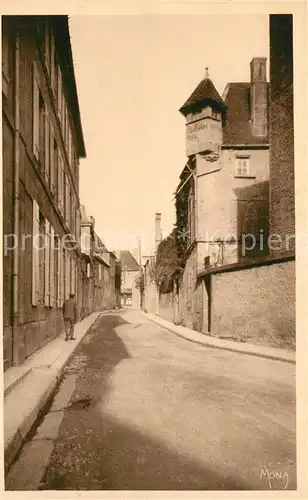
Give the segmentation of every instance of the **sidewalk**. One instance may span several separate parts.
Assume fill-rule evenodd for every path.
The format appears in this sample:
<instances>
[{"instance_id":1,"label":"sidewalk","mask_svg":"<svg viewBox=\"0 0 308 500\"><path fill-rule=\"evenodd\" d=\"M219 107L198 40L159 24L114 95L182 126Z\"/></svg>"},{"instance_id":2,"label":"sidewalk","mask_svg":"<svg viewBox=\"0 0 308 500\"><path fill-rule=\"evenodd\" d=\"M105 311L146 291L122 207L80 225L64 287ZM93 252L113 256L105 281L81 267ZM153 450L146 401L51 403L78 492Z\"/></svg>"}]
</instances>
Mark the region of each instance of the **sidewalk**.
<instances>
[{"instance_id":1,"label":"sidewalk","mask_svg":"<svg viewBox=\"0 0 308 500\"><path fill-rule=\"evenodd\" d=\"M68 360L97 318L108 311L93 313L75 325L75 335L76 341L64 342L64 333L43 347L26 360L22 366L9 368L4 374L4 437L5 471L9 468L23 445L28 434L40 413L56 389L64 368Z\"/></svg>"},{"instance_id":2,"label":"sidewalk","mask_svg":"<svg viewBox=\"0 0 308 500\"><path fill-rule=\"evenodd\" d=\"M141 311L145 317L177 335L185 339L208 347L228 350L240 353L282 361L295 364L296 360L296 356L295 351L267 346L233 341L216 338L193 330L186 327L176 325L154 314L145 313Z\"/></svg>"}]
</instances>

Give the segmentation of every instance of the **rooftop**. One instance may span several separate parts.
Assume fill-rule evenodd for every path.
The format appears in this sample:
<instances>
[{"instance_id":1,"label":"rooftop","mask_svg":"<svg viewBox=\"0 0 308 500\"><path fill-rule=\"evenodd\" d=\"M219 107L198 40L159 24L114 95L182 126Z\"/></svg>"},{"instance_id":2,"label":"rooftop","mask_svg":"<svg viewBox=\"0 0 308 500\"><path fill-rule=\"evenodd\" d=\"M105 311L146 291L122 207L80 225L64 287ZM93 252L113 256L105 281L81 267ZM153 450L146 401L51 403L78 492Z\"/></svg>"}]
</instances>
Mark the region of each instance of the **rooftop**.
<instances>
[{"instance_id":1,"label":"rooftop","mask_svg":"<svg viewBox=\"0 0 308 500\"><path fill-rule=\"evenodd\" d=\"M207 77L201 81L189 98L179 110L183 114L185 115L198 104L202 104L209 103L216 104L217 107L224 108L225 104L215 87L211 80Z\"/></svg>"},{"instance_id":2,"label":"rooftop","mask_svg":"<svg viewBox=\"0 0 308 500\"><path fill-rule=\"evenodd\" d=\"M119 252L119 261L120 259L122 270L124 267L128 271L139 271L139 266L136 260L130 251L126 250L123 250Z\"/></svg>"},{"instance_id":3,"label":"rooftop","mask_svg":"<svg viewBox=\"0 0 308 500\"><path fill-rule=\"evenodd\" d=\"M257 137L252 134L251 117L251 84L247 82L239 82L235 83L229 83L226 89L225 98L225 102L227 109L223 126L223 145L257 145L268 144L268 137Z\"/></svg>"}]
</instances>

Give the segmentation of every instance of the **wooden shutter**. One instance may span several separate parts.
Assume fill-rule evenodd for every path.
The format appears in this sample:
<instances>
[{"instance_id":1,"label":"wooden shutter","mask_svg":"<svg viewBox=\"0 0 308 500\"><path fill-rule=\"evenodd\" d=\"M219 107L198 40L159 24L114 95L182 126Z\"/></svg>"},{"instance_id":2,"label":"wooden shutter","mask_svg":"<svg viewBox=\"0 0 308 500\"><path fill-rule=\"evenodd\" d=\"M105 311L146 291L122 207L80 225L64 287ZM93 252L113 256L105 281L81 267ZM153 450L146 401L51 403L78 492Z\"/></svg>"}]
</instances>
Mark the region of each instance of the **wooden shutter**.
<instances>
[{"instance_id":1,"label":"wooden shutter","mask_svg":"<svg viewBox=\"0 0 308 500\"><path fill-rule=\"evenodd\" d=\"M50 47L51 71L51 86L54 98L55 96L55 90L57 83L55 80L56 71L55 62L55 42L54 37L52 32L50 35Z\"/></svg>"},{"instance_id":2,"label":"wooden shutter","mask_svg":"<svg viewBox=\"0 0 308 500\"><path fill-rule=\"evenodd\" d=\"M39 97L40 94L38 80L38 75L36 63L34 60L33 67L33 153L37 160L39 160L40 142L39 126L40 120Z\"/></svg>"},{"instance_id":3,"label":"wooden shutter","mask_svg":"<svg viewBox=\"0 0 308 500\"><path fill-rule=\"evenodd\" d=\"M39 206L36 200L33 199L33 206L32 229L32 305L36 306L38 301L39 285L39 256L38 243L39 227Z\"/></svg>"},{"instance_id":4,"label":"wooden shutter","mask_svg":"<svg viewBox=\"0 0 308 500\"><path fill-rule=\"evenodd\" d=\"M49 306L50 300L50 224L48 220L46 218L45 223L45 238L44 259L45 284L44 291L44 302L45 306Z\"/></svg>"},{"instance_id":5,"label":"wooden shutter","mask_svg":"<svg viewBox=\"0 0 308 500\"><path fill-rule=\"evenodd\" d=\"M58 173L57 171L58 177L58 191L57 195L58 205L61 213L61 195L62 177L62 161L61 156L59 150L58 153Z\"/></svg>"},{"instance_id":6,"label":"wooden shutter","mask_svg":"<svg viewBox=\"0 0 308 500\"><path fill-rule=\"evenodd\" d=\"M70 190L69 181L66 175L65 180L65 218L67 226L69 227L70 223Z\"/></svg>"},{"instance_id":7,"label":"wooden shutter","mask_svg":"<svg viewBox=\"0 0 308 500\"><path fill-rule=\"evenodd\" d=\"M68 125L68 157L70 169L72 170L71 154L72 140L71 136L71 132L69 124Z\"/></svg>"},{"instance_id":8,"label":"wooden shutter","mask_svg":"<svg viewBox=\"0 0 308 500\"><path fill-rule=\"evenodd\" d=\"M61 289L61 250L60 239L57 235L56 241L57 241L56 251L57 259L57 267L56 272L57 280L56 299L56 304L58 308L60 307Z\"/></svg>"},{"instance_id":9,"label":"wooden shutter","mask_svg":"<svg viewBox=\"0 0 308 500\"><path fill-rule=\"evenodd\" d=\"M69 251L66 250L65 257L66 255L66 264L65 283L65 298L66 300L69 296L70 290L70 256Z\"/></svg>"},{"instance_id":10,"label":"wooden shutter","mask_svg":"<svg viewBox=\"0 0 308 500\"><path fill-rule=\"evenodd\" d=\"M63 217L64 213L64 170L62 157L60 153L59 152L58 163L58 198L59 208L62 215Z\"/></svg>"},{"instance_id":11,"label":"wooden shutter","mask_svg":"<svg viewBox=\"0 0 308 500\"><path fill-rule=\"evenodd\" d=\"M52 124L50 121L50 187L52 194L55 194L55 172L56 174L55 164L56 160L54 152L54 129Z\"/></svg>"},{"instance_id":12,"label":"wooden shutter","mask_svg":"<svg viewBox=\"0 0 308 500\"><path fill-rule=\"evenodd\" d=\"M45 150L44 155L45 173L45 177L48 185L49 185L50 173L50 145L49 120L49 116L47 110L45 112Z\"/></svg>"},{"instance_id":13,"label":"wooden shutter","mask_svg":"<svg viewBox=\"0 0 308 500\"><path fill-rule=\"evenodd\" d=\"M55 265L54 267L55 261L55 250L54 246L55 234L54 229L52 226L50 229L50 300L49 305L50 307L54 307L55 299Z\"/></svg>"},{"instance_id":14,"label":"wooden shutter","mask_svg":"<svg viewBox=\"0 0 308 500\"><path fill-rule=\"evenodd\" d=\"M62 246L62 267L61 286L61 307L63 303L63 302L66 298L65 293L65 286L66 274L65 276L66 268L66 251Z\"/></svg>"},{"instance_id":15,"label":"wooden shutter","mask_svg":"<svg viewBox=\"0 0 308 500\"><path fill-rule=\"evenodd\" d=\"M62 76L60 67L58 67L58 104L57 109L58 107L58 117L60 121L61 125L62 123Z\"/></svg>"},{"instance_id":16,"label":"wooden shutter","mask_svg":"<svg viewBox=\"0 0 308 500\"><path fill-rule=\"evenodd\" d=\"M70 285L71 293L74 293L74 260L71 255L70 258L70 279L71 287Z\"/></svg>"},{"instance_id":17,"label":"wooden shutter","mask_svg":"<svg viewBox=\"0 0 308 500\"><path fill-rule=\"evenodd\" d=\"M50 29L48 23L49 22L46 22L45 27L45 44L44 48L45 64L48 71L49 73L50 71Z\"/></svg>"}]
</instances>

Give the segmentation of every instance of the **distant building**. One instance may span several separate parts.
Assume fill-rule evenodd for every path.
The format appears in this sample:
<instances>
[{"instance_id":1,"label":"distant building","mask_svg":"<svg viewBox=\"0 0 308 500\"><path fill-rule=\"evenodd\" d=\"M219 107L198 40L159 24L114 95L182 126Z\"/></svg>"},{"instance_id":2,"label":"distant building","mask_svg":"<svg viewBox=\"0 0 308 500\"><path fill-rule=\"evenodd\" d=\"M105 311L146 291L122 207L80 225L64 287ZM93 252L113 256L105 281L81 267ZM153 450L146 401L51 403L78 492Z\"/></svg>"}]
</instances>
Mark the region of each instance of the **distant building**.
<instances>
[{"instance_id":1,"label":"distant building","mask_svg":"<svg viewBox=\"0 0 308 500\"><path fill-rule=\"evenodd\" d=\"M109 252L105 245L95 232L95 221L93 217L87 216L85 206L81 205L81 260L80 293L79 291L81 318L85 317L94 311L100 311L112 309L116 306L117 302L116 275L116 257L113 252Z\"/></svg>"},{"instance_id":2,"label":"distant building","mask_svg":"<svg viewBox=\"0 0 308 500\"><path fill-rule=\"evenodd\" d=\"M79 287L80 287L78 295L79 303L80 317L83 318L89 315L94 310L94 266L93 251L95 239L94 225L95 223L93 217L88 217L85 208L82 204L80 207L81 213L81 253L80 272Z\"/></svg>"},{"instance_id":3,"label":"distant building","mask_svg":"<svg viewBox=\"0 0 308 500\"><path fill-rule=\"evenodd\" d=\"M140 268L136 260L130 251L126 250L123 250L118 252L117 256L120 262L121 266L122 277L121 286L121 301L122 305L131 305L134 307L139 307L140 303L140 293L136 286L136 279L140 271Z\"/></svg>"},{"instance_id":4,"label":"distant building","mask_svg":"<svg viewBox=\"0 0 308 500\"><path fill-rule=\"evenodd\" d=\"M4 368L21 363L34 352L63 331L62 305L69 292L77 292L78 267L80 258L79 159L85 157L85 148L79 109L67 16L2 16L2 74L3 134L3 228L6 243L13 248L4 252L3 272ZM13 238L13 234L19 244L12 245ZM41 244L43 237L46 243Z\"/></svg>"}]
</instances>

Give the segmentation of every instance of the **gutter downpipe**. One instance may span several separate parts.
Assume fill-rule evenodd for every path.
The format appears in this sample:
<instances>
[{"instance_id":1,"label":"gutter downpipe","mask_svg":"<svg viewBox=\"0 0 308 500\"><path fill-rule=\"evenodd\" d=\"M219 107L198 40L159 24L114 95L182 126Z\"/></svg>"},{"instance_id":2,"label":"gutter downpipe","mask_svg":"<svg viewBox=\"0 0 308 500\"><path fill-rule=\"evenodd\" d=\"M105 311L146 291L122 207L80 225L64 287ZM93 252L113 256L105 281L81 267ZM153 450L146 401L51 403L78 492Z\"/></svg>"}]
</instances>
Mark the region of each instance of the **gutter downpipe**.
<instances>
[{"instance_id":1,"label":"gutter downpipe","mask_svg":"<svg viewBox=\"0 0 308 500\"><path fill-rule=\"evenodd\" d=\"M17 366L20 364L19 343L19 270L19 173L20 151L20 134L19 130L20 124L20 102L19 95L20 73L19 69L20 55L19 35L16 28L15 35L15 68L14 91L15 100L14 121L14 161L13 210L13 230L14 234L17 239L17 245L14 245L13 254L13 309L12 340L13 366Z\"/></svg>"}]
</instances>

